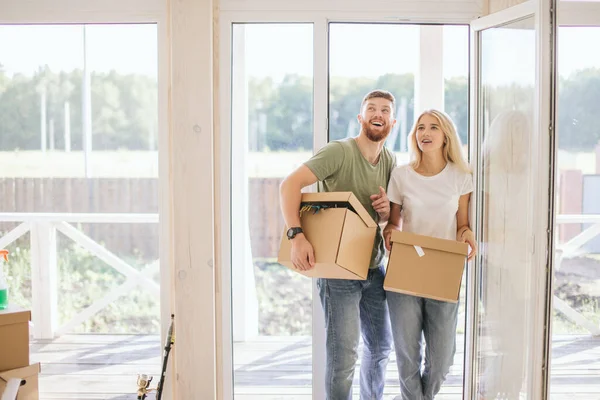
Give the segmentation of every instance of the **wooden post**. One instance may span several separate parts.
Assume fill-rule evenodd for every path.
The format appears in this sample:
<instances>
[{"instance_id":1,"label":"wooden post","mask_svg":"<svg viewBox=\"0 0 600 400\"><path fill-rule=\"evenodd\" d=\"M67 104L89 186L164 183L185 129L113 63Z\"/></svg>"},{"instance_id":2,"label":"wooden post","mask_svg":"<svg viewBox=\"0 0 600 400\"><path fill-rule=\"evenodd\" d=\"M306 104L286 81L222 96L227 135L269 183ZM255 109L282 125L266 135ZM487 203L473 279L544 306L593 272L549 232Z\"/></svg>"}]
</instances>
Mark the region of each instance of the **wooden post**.
<instances>
[{"instance_id":1,"label":"wooden post","mask_svg":"<svg viewBox=\"0 0 600 400\"><path fill-rule=\"evenodd\" d=\"M213 112L213 26L214 0L179 0L169 2L171 59L169 148L170 170L169 174L171 209L171 263L173 270L172 303L175 316L176 344L174 348L174 369L173 390L175 399L216 399L216 335L214 245L214 224L213 143L214 139Z\"/></svg>"},{"instance_id":2,"label":"wooden post","mask_svg":"<svg viewBox=\"0 0 600 400\"><path fill-rule=\"evenodd\" d=\"M443 66L443 26L423 25L420 27L419 66L415 76L414 107L414 119L416 120L423 111L431 108L440 110L444 110L444 89Z\"/></svg>"},{"instance_id":3,"label":"wooden post","mask_svg":"<svg viewBox=\"0 0 600 400\"><path fill-rule=\"evenodd\" d=\"M48 146L50 151L53 151L55 148L55 144L54 129L54 119L51 118L49 121L49 125L48 130L49 128L48 136L49 134L48 141Z\"/></svg>"},{"instance_id":4,"label":"wooden post","mask_svg":"<svg viewBox=\"0 0 600 400\"><path fill-rule=\"evenodd\" d=\"M40 94L41 98L40 111L40 130L41 140L40 147L42 152L46 152L47 142L47 134L46 130L47 126L46 115L47 110L46 109L46 103L47 99L46 94L46 88L43 82L40 89L41 93Z\"/></svg>"},{"instance_id":5,"label":"wooden post","mask_svg":"<svg viewBox=\"0 0 600 400\"><path fill-rule=\"evenodd\" d=\"M564 170L560 172L559 199L559 210L560 214L581 214L583 203L583 176L581 170ZM581 232L581 224L561 224L559 230L560 243L564 243L574 237Z\"/></svg>"},{"instance_id":6,"label":"wooden post","mask_svg":"<svg viewBox=\"0 0 600 400\"><path fill-rule=\"evenodd\" d=\"M595 168L596 174L600 175L600 141L596 147L595 151L596 169Z\"/></svg>"},{"instance_id":7,"label":"wooden post","mask_svg":"<svg viewBox=\"0 0 600 400\"><path fill-rule=\"evenodd\" d=\"M53 224L48 222L32 222L30 233L31 253L32 308L33 335L35 339L52 339L57 328L57 292L58 288L57 275L57 253L56 230Z\"/></svg>"},{"instance_id":8,"label":"wooden post","mask_svg":"<svg viewBox=\"0 0 600 400\"><path fill-rule=\"evenodd\" d=\"M70 103L67 101L65 101L64 106L64 140L65 152L70 152L71 150L71 140L70 117Z\"/></svg>"}]
</instances>

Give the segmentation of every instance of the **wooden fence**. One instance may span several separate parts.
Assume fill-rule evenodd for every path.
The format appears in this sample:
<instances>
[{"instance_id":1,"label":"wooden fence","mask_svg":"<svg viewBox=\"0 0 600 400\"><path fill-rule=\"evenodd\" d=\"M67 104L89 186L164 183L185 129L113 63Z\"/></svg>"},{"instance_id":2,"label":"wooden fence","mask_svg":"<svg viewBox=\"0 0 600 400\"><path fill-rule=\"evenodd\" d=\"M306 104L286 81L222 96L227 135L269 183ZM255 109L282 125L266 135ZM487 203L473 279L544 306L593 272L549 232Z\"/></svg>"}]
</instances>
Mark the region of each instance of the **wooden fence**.
<instances>
[{"instance_id":1,"label":"wooden fence","mask_svg":"<svg viewBox=\"0 0 600 400\"><path fill-rule=\"evenodd\" d=\"M279 196L279 186L283 178L251 178L249 181L249 201L248 205L249 209L249 220L250 236L252 252L253 257L268 258L276 258L279 250L279 246L285 223L280 209Z\"/></svg>"},{"instance_id":2,"label":"wooden fence","mask_svg":"<svg viewBox=\"0 0 600 400\"><path fill-rule=\"evenodd\" d=\"M158 179L148 178L130 179L112 178L0 178L0 211L7 212L114 213L158 213ZM154 259L158 257L158 224L86 224L81 226L81 230L119 256L131 256L135 252L145 259ZM0 222L0 231L5 232L15 227L16 223Z\"/></svg>"},{"instance_id":3,"label":"wooden fence","mask_svg":"<svg viewBox=\"0 0 600 400\"><path fill-rule=\"evenodd\" d=\"M90 178L0 178L0 212L120 213L158 213L159 184L157 178ZM280 178L251 178L249 182L249 221L253 257L276 257L284 224L279 205L279 191ZM154 259L158 257L158 241L159 227L155 224L86 224L80 228L93 239L106 245L109 250L120 256L132 255L133 251L140 252L143 259ZM16 223L0 222L0 232L6 232L15 227Z\"/></svg>"},{"instance_id":4,"label":"wooden fence","mask_svg":"<svg viewBox=\"0 0 600 400\"><path fill-rule=\"evenodd\" d=\"M159 184L157 178L0 178L0 212L121 213L158 213ZM233 199L232 207L248 207L250 236L253 257L272 258L277 256L284 224L279 205L279 188L282 178L249 178L249 201ZM109 250L121 256L131 255L134 250L140 252L144 259L156 259L158 255L158 239L159 227L155 224L88 224L80 228L95 240L106 245ZM582 171L561 171L559 183L559 214L582 214ZM567 241L581 232L583 226L576 224L560 226L560 242ZM0 222L0 233L16 227L16 223Z\"/></svg>"}]
</instances>

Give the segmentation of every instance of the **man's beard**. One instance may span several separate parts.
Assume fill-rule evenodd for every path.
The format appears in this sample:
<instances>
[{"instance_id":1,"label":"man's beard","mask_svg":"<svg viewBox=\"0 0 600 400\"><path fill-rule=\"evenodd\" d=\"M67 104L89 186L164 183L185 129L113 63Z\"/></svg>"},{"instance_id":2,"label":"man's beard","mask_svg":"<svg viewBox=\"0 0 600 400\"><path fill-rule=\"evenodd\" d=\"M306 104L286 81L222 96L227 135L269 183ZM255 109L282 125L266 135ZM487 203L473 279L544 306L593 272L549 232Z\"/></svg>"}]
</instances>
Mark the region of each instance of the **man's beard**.
<instances>
[{"instance_id":1,"label":"man's beard","mask_svg":"<svg viewBox=\"0 0 600 400\"><path fill-rule=\"evenodd\" d=\"M362 123L362 129L369 140L376 142L381 142L387 138L391 131L391 125L385 124L379 132L374 131L371 126L370 122L364 121Z\"/></svg>"}]
</instances>

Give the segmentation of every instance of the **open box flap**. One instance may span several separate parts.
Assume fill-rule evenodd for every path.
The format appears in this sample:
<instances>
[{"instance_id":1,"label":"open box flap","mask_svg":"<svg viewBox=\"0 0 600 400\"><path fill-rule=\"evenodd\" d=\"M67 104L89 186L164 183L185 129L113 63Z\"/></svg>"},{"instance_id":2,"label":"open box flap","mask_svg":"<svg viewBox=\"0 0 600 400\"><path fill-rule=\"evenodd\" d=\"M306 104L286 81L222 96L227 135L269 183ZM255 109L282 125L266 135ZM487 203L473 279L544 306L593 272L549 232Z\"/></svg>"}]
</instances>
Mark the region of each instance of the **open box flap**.
<instances>
[{"instance_id":1,"label":"open box flap","mask_svg":"<svg viewBox=\"0 0 600 400\"><path fill-rule=\"evenodd\" d=\"M318 193L303 193L301 203L348 203L360 218L361 218L367 227L376 227L377 225L370 215L360 202L352 192L322 192Z\"/></svg>"}]
</instances>

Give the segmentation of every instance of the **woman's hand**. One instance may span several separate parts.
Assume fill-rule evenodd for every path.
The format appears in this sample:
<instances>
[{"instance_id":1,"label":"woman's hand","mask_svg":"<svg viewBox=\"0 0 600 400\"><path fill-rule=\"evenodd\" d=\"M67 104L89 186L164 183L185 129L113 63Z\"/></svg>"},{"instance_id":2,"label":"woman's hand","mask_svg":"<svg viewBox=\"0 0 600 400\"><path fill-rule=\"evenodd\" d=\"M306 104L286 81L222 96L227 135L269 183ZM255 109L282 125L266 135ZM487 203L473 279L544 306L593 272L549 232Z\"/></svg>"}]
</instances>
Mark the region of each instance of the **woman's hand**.
<instances>
[{"instance_id":1,"label":"woman's hand","mask_svg":"<svg viewBox=\"0 0 600 400\"><path fill-rule=\"evenodd\" d=\"M383 231L383 235L385 246L387 250L387 251L391 251L391 240L392 232L395 230L400 230L399 228L394 225L390 223L388 223L384 229Z\"/></svg>"},{"instance_id":2,"label":"woman's hand","mask_svg":"<svg viewBox=\"0 0 600 400\"><path fill-rule=\"evenodd\" d=\"M477 252L477 244L475 240L474 234L469 228L463 230L459 237L457 237L457 240L461 242L466 243L470 246L471 250L469 254L468 255L468 261L470 261L476 256Z\"/></svg>"}]
</instances>

